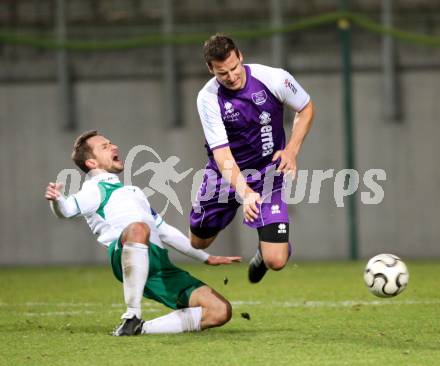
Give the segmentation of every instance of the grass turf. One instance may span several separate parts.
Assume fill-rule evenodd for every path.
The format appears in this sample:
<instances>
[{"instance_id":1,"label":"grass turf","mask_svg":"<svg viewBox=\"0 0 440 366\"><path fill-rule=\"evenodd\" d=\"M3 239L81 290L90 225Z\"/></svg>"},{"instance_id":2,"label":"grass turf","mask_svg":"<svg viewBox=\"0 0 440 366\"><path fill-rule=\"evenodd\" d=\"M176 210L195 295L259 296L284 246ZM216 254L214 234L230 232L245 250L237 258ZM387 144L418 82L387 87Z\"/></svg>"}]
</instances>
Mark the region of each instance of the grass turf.
<instances>
[{"instance_id":1,"label":"grass turf","mask_svg":"<svg viewBox=\"0 0 440 366\"><path fill-rule=\"evenodd\" d=\"M390 300L377 299L367 291L362 280L363 263L357 262L292 263L280 273L270 272L258 286L246 283L246 265L219 267L191 265L182 266L220 292L233 303L234 313L231 322L221 328L194 333L116 338L109 336L109 332L118 324L120 314L124 311L121 284L114 279L109 267L23 268L0 268L0 365L37 365L42 364L65 365L184 365L269 365L440 365L440 262L409 262L410 278L409 287L397 297ZM152 318L167 313L169 309L145 299L143 318ZM249 313L250 320L240 317L240 313Z\"/></svg>"}]
</instances>

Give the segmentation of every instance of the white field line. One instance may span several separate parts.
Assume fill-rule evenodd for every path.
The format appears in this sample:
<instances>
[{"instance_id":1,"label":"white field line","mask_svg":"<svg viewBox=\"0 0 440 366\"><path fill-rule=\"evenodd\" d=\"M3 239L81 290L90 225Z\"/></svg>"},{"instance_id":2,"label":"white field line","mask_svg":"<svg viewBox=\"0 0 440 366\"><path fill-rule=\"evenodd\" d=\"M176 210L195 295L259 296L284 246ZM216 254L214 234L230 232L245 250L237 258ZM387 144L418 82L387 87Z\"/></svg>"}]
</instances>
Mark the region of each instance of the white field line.
<instances>
[{"instance_id":1,"label":"white field line","mask_svg":"<svg viewBox=\"0 0 440 366\"><path fill-rule=\"evenodd\" d=\"M66 316L85 315L89 315L97 313L94 311L84 311L78 310L80 311L63 311L43 312L26 312L22 313L20 312L16 312L14 313L18 316L25 316L32 317L36 316L40 317L41 316Z\"/></svg>"},{"instance_id":2,"label":"white field line","mask_svg":"<svg viewBox=\"0 0 440 366\"><path fill-rule=\"evenodd\" d=\"M286 308L294 307L297 308L320 308L324 307L339 308L357 306L374 306L407 305L435 305L440 304L440 300L394 300L384 299L382 300L358 301L354 300L334 301L274 301L270 302L254 301L231 301L231 304L238 307L243 306L266 306Z\"/></svg>"},{"instance_id":3,"label":"white field line","mask_svg":"<svg viewBox=\"0 0 440 366\"><path fill-rule=\"evenodd\" d=\"M109 304L105 303L87 303L65 302L36 302L14 303L8 303L0 302L0 307L71 307L76 308L74 307L85 308L92 307L119 308L124 307L124 303L113 303ZM143 308L156 308L160 307L160 304L152 303L143 303Z\"/></svg>"},{"instance_id":4,"label":"white field line","mask_svg":"<svg viewBox=\"0 0 440 366\"><path fill-rule=\"evenodd\" d=\"M109 304L103 303L93 303L57 302L36 302L14 303L8 303L0 302L0 311L2 308L9 309L25 308L32 309L36 309L45 307L55 309L59 309L61 310L47 311L29 311L25 312L15 311L12 313L17 316L35 317L46 316L55 316L53 317L62 316L69 316L92 315L106 313L121 313L125 306L122 302ZM152 313L157 312L162 305L154 303L143 303L143 313ZM60 311L65 308L66 310Z\"/></svg>"},{"instance_id":5,"label":"white field line","mask_svg":"<svg viewBox=\"0 0 440 366\"><path fill-rule=\"evenodd\" d=\"M78 310L76 311L61 311L39 312L14 312L14 315L19 316L35 317L46 316L74 316L102 314L102 311ZM143 309L142 312L145 313L155 313L157 310L149 309ZM118 310L111 310L104 313L116 314L120 314L122 312Z\"/></svg>"}]
</instances>

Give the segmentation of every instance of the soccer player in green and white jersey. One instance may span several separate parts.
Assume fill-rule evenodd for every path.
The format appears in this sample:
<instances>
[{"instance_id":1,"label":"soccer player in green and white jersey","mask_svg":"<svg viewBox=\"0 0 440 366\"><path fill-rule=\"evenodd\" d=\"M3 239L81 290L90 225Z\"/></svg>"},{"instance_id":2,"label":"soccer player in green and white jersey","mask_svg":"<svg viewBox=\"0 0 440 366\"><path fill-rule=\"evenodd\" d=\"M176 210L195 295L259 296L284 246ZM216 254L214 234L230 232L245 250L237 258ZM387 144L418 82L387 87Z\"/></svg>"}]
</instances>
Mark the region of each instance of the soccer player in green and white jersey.
<instances>
[{"instance_id":1,"label":"soccer player in green and white jersey","mask_svg":"<svg viewBox=\"0 0 440 366\"><path fill-rule=\"evenodd\" d=\"M82 186L80 191L66 198L61 193L61 183L49 183L46 189L45 198L50 201L51 208L58 217L71 218L79 215L84 216L91 229L98 237L98 241L107 248L112 269L116 278L123 283L124 299L128 309L122 316L123 321L112 334L116 336L159 333L177 333L191 331L198 331L211 327L221 326L230 320L232 311L230 303L216 291L170 262L165 244L188 256L199 260L209 265L228 264L241 261L241 257L212 256L201 250L194 249L185 235L175 228L169 225L151 209L149 202L139 187L122 185L116 174L123 171L124 165L119 155L118 147L96 131L87 131L75 140L72 158L77 166L87 174L87 179ZM144 322L141 317L141 302L142 296L155 300L175 310L167 315Z\"/></svg>"}]
</instances>

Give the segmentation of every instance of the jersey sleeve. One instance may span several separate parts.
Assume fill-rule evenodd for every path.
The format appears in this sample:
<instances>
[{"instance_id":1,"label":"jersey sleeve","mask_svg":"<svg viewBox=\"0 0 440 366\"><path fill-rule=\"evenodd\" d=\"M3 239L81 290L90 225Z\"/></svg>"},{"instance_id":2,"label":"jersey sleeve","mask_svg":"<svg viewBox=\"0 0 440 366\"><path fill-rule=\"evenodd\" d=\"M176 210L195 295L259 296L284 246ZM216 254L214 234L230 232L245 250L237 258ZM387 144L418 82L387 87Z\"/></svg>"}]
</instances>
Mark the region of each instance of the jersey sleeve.
<instances>
[{"instance_id":1,"label":"jersey sleeve","mask_svg":"<svg viewBox=\"0 0 440 366\"><path fill-rule=\"evenodd\" d=\"M190 242L187 236L182 233L181 231L162 220L160 227L158 227L158 231L161 241L183 254L194 259L204 262L208 259L210 255L206 252L200 249L196 249L192 247Z\"/></svg>"},{"instance_id":2,"label":"jersey sleeve","mask_svg":"<svg viewBox=\"0 0 440 366\"><path fill-rule=\"evenodd\" d=\"M97 211L101 203L101 193L98 185L92 182L86 181L83 185L80 191L72 195L77 205L81 215L87 215L93 213Z\"/></svg>"},{"instance_id":3,"label":"jersey sleeve","mask_svg":"<svg viewBox=\"0 0 440 366\"><path fill-rule=\"evenodd\" d=\"M50 201L50 207L54 215L60 218L70 218L78 216L81 213L74 198L71 196L66 199L62 194L56 200Z\"/></svg>"},{"instance_id":4,"label":"jersey sleeve","mask_svg":"<svg viewBox=\"0 0 440 366\"><path fill-rule=\"evenodd\" d=\"M300 112L310 102L310 96L289 72L280 68L273 68L261 65L251 65L250 64L253 76L257 77L260 81L264 83L278 100L292 109L297 112Z\"/></svg>"},{"instance_id":5,"label":"jersey sleeve","mask_svg":"<svg viewBox=\"0 0 440 366\"><path fill-rule=\"evenodd\" d=\"M309 103L310 99L309 95L290 73L282 69L277 69L278 77L277 76L278 82L276 86L275 94L283 104L287 105L295 111L299 112Z\"/></svg>"},{"instance_id":6,"label":"jersey sleeve","mask_svg":"<svg viewBox=\"0 0 440 366\"><path fill-rule=\"evenodd\" d=\"M229 145L229 143L225 127L222 120L220 108L217 99L216 91L206 87L200 91L197 100L197 106L206 141L211 149L213 149Z\"/></svg>"},{"instance_id":7,"label":"jersey sleeve","mask_svg":"<svg viewBox=\"0 0 440 366\"><path fill-rule=\"evenodd\" d=\"M155 223L156 228L160 228L159 227L164 221L162 217L152 208L150 207L151 214L155 222Z\"/></svg>"}]
</instances>

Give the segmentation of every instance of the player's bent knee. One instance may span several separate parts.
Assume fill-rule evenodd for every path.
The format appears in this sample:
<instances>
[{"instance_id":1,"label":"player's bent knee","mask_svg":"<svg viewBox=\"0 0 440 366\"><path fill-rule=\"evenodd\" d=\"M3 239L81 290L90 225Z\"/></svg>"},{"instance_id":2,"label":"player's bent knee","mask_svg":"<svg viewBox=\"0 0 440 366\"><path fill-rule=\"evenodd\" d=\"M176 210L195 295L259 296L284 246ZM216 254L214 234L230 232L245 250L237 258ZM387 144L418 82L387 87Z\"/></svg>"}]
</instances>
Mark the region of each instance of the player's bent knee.
<instances>
[{"instance_id":1,"label":"player's bent knee","mask_svg":"<svg viewBox=\"0 0 440 366\"><path fill-rule=\"evenodd\" d=\"M213 242L217 235L220 230L219 228L200 228L190 226L190 241L192 246L196 249L205 249Z\"/></svg>"},{"instance_id":2,"label":"player's bent knee","mask_svg":"<svg viewBox=\"0 0 440 366\"><path fill-rule=\"evenodd\" d=\"M224 305L223 310L221 313L220 319L221 325L225 324L225 323L229 322L232 317L232 305L227 301Z\"/></svg>"},{"instance_id":3,"label":"player's bent knee","mask_svg":"<svg viewBox=\"0 0 440 366\"><path fill-rule=\"evenodd\" d=\"M232 315L232 308L231 304L227 301L225 301L217 304L210 309L211 326L215 327L217 326L221 326L225 324L231 319Z\"/></svg>"},{"instance_id":4,"label":"player's bent knee","mask_svg":"<svg viewBox=\"0 0 440 366\"><path fill-rule=\"evenodd\" d=\"M193 248L198 249L204 249L208 248L215 238L215 235L214 237L206 238L201 238L197 236L191 232L190 235L190 241Z\"/></svg>"},{"instance_id":5,"label":"player's bent knee","mask_svg":"<svg viewBox=\"0 0 440 366\"><path fill-rule=\"evenodd\" d=\"M205 249L209 246L211 242L207 241L207 240L195 238L191 238L191 246L196 249Z\"/></svg>"},{"instance_id":6,"label":"player's bent knee","mask_svg":"<svg viewBox=\"0 0 440 366\"><path fill-rule=\"evenodd\" d=\"M150 232L150 228L146 223L140 222L134 222L129 225L124 229L123 236L123 242L127 241L147 244L149 240Z\"/></svg>"},{"instance_id":7,"label":"player's bent knee","mask_svg":"<svg viewBox=\"0 0 440 366\"><path fill-rule=\"evenodd\" d=\"M205 323L207 327L216 327L221 326L227 323L231 319L232 315L232 307L230 303L226 300L217 301L208 305L206 309L206 321Z\"/></svg>"},{"instance_id":8,"label":"player's bent knee","mask_svg":"<svg viewBox=\"0 0 440 366\"><path fill-rule=\"evenodd\" d=\"M203 308L202 325L202 329L221 326L228 322L232 316L232 307L228 300L206 285L195 290L190 297L189 306L200 306Z\"/></svg>"},{"instance_id":9,"label":"player's bent knee","mask_svg":"<svg viewBox=\"0 0 440 366\"><path fill-rule=\"evenodd\" d=\"M272 270L278 271L284 268L287 262L288 261L284 258L280 256L276 256L269 258L265 258L264 261L267 267L271 269Z\"/></svg>"}]
</instances>

